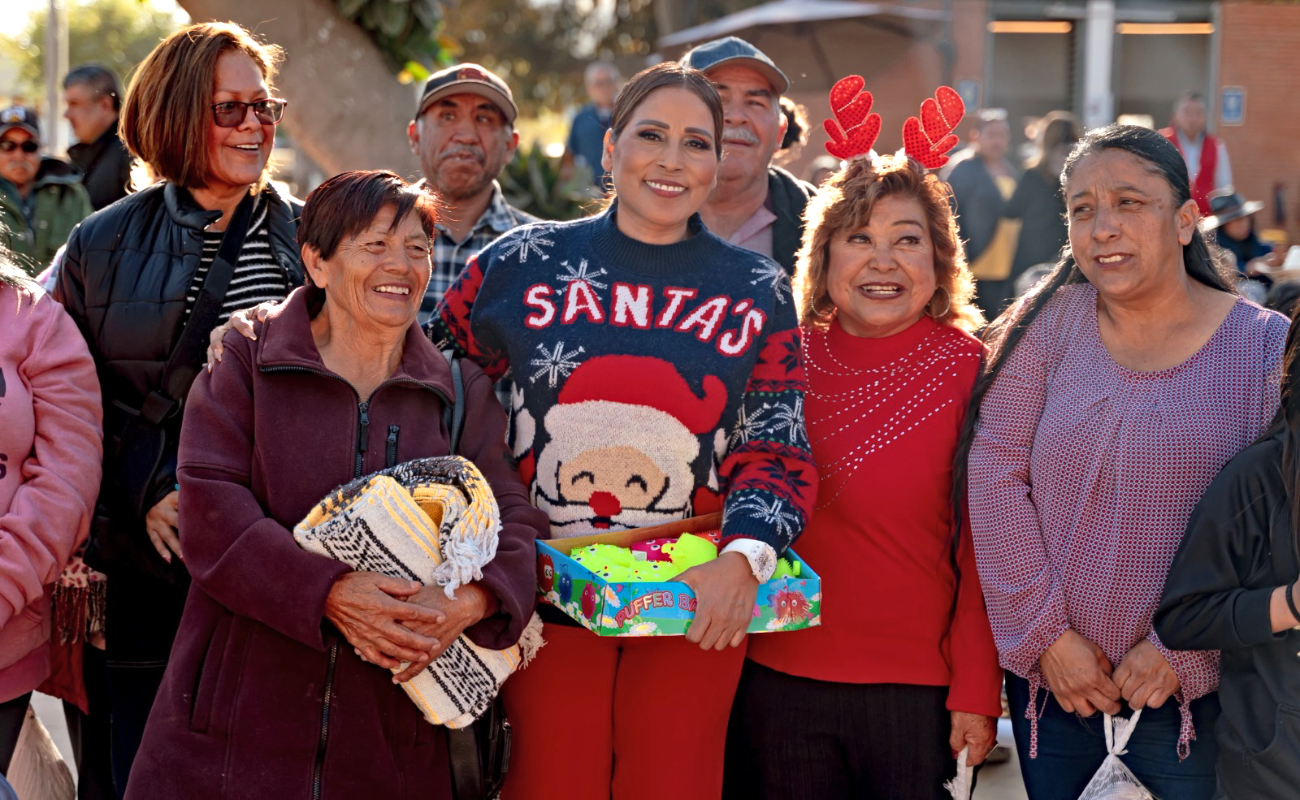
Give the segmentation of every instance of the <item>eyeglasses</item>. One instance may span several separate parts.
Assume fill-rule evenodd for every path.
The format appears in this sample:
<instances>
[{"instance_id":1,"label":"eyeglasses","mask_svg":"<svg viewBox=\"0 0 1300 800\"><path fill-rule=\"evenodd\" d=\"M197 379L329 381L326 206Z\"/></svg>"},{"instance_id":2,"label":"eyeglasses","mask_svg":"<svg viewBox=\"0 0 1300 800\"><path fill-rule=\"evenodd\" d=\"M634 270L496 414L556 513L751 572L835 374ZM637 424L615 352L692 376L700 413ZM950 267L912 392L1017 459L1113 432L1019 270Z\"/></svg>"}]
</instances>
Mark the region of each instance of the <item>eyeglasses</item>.
<instances>
[{"instance_id":1,"label":"eyeglasses","mask_svg":"<svg viewBox=\"0 0 1300 800\"><path fill-rule=\"evenodd\" d=\"M31 140L27 140L21 143L10 140L0 140L0 152L8 153L21 148L22 152L26 154L33 154L37 152L39 148L38 142Z\"/></svg>"},{"instance_id":2,"label":"eyeglasses","mask_svg":"<svg viewBox=\"0 0 1300 800\"><path fill-rule=\"evenodd\" d=\"M269 98L253 102L229 101L211 104L215 124L220 127L235 128L242 124L247 115L247 111L251 107L258 122L264 125L275 125L281 121L287 101L275 98Z\"/></svg>"}]
</instances>

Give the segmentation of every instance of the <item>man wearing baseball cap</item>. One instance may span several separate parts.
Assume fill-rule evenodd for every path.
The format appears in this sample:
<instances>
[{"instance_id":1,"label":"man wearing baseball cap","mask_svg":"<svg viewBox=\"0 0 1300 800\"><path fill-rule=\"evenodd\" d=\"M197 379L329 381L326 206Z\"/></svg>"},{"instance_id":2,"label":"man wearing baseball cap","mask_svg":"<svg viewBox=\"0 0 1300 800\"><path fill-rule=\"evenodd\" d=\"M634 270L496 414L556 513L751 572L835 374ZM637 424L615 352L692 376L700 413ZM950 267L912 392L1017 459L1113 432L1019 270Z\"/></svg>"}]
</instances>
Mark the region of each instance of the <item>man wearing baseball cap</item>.
<instances>
[{"instance_id":1,"label":"man wearing baseball cap","mask_svg":"<svg viewBox=\"0 0 1300 800\"><path fill-rule=\"evenodd\" d=\"M803 212L815 188L770 163L785 134L786 122L779 106L780 97L789 90L789 79L762 51L742 39L730 36L699 45L684 55L682 62L705 73L716 86L724 102L723 158L716 186L700 213L711 231L730 242L773 258L791 275L803 233Z\"/></svg>"},{"instance_id":2,"label":"man wearing baseball cap","mask_svg":"<svg viewBox=\"0 0 1300 800\"><path fill-rule=\"evenodd\" d=\"M429 77L407 133L411 147L419 159L426 184L435 191L443 204L434 236L433 271L420 313L421 322L426 321L471 256L504 232L537 219L507 203L496 179L517 148L518 135L513 126L519 112L510 89L502 79L480 65L463 63L442 70Z\"/></svg>"},{"instance_id":3,"label":"man wearing baseball cap","mask_svg":"<svg viewBox=\"0 0 1300 800\"><path fill-rule=\"evenodd\" d=\"M76 225L93 211L88 194L81 184L79 171L59 159L40 156L40 131L35 109L19 106L0 109L0 242L16 255L19 265L34 276L45 268Z\"/></svg>"}]
</instances>

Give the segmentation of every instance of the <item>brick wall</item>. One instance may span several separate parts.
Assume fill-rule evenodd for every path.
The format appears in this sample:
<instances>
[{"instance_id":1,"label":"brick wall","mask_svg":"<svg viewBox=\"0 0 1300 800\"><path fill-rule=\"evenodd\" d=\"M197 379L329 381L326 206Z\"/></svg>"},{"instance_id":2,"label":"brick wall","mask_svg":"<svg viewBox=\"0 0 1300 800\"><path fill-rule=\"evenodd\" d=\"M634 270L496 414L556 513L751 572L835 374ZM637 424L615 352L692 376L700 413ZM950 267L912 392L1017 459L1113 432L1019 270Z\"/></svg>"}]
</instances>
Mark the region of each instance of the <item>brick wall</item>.
<instances>
[{"instance_id":1,"label":"brick wall","mask_svg":"<svg viewBox=\"0 0 1300 800\"><path fill-rule=\"evenodd\" d=\"M1256 0L1230 0L1222 5L1221 60L1219 67L1219 86L1243 86L1246 95L1244 125L1221 126L1216 118L1212 123L1228 150L1236 188L1252 200L1261 200L1267 204L1257 217L1257 227L1274 227L1274 183L1283 182L1289 239L1293 243L1300 243L1300 104L1294 100L1300 82L1300 4Z\"/></svg>"},{"instance_id":2,"label":"brick wall","mask_svg":"<svg viewBox=\"0 0 1300 800\"><path fill-rule=\"evenodd\" d=\"M953 37L956 57L954 67L953 81L971 80L980 81L982 89L982 97L987 95L987 87L983 86L986 58L988 7L986 0L963 0L953 4Z\"/></svg>"}]
</instances>

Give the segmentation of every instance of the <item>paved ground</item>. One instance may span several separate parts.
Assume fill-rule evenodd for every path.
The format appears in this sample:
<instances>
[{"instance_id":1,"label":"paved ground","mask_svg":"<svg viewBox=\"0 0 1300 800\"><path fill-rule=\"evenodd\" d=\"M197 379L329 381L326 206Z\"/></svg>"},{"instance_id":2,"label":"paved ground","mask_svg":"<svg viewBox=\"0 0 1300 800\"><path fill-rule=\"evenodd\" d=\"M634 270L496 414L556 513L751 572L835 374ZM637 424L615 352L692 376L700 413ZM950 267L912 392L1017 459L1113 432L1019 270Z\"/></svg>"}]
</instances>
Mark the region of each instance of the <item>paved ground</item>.
<instances>
[{"instance_id":1,"label":"paved ground","mask_svg":"<svg viewBox=\"0 0 1300 800\"><path fill-rule=\"evenodd\" d=\"M1009 750L1011 759L1003 763L988 765L980 773L973 800L1028 800L1021 778L1009 720L1003 719L998 722L998 742Z\"/></svg>"},{"instance_id":2,"label":"paved ground","mask_svg":"<svg viewBox=\"0 0 1300 800\"><path fill-rule=\"evenodd\" d=\"M999 725L999 742L1010 749L1011 759L1005 763L986 766L981 772L973 800L1027 800L1017 765L1009 720L1000 720ZM75 780L76 772L73 762L61 702L46 695L36 694L33 701L38 716L63 754Z\"/></svg>"}]
</instances>

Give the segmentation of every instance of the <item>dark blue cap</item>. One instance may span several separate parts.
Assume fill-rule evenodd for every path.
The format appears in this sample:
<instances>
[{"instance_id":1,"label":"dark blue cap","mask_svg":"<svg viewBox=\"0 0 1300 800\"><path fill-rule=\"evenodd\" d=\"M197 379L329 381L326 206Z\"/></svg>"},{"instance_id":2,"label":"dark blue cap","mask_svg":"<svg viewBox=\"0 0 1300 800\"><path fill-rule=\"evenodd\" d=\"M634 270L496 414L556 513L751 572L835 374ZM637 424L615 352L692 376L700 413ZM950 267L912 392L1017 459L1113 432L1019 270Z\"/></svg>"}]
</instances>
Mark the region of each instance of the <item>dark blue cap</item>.
<instances>
[{"instance_id":1,"label":"dark blue cap","mask_svg":"<svg viewBox=\"0 0 1300 800\"><path fill-rule=\"evenodd\" d=\"M726 64L731 64L752 68L767 78L777 95L783 95L789 90L790 82L786 75L760 50L748 42L735 36L728 36L699 45L687 53L682 60L685 65L704 72Z\"/></svg>"},{"instance_id":2,"label":"dark blue cap","mask_svg":"<svg viewBox=\"0 0 1300 800\"><path fill-rule=\"evenodd\" d=\"M19 106L11 106L0 111L0 135L15 127L26 130L34 139L40 140L38 115L34 108Z\"/></svg>"}]
</instances>

